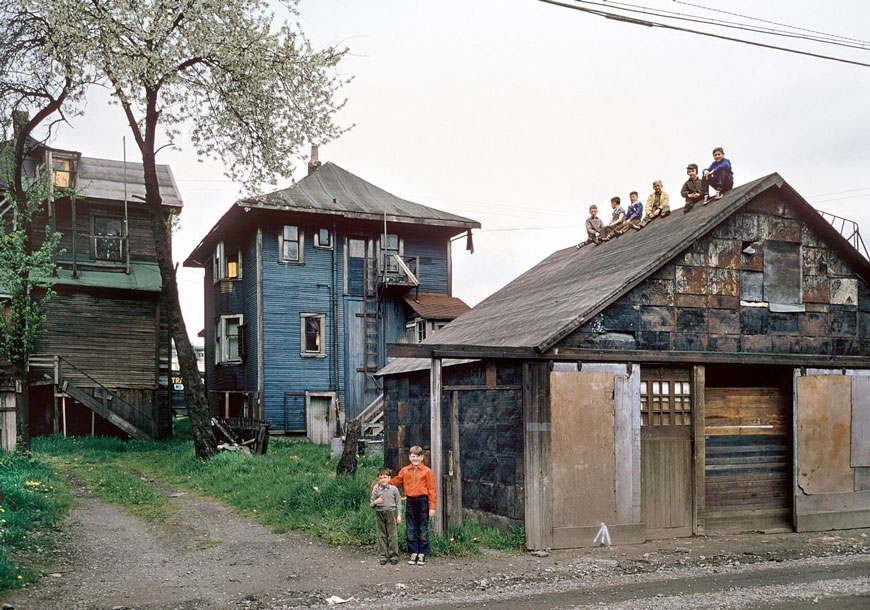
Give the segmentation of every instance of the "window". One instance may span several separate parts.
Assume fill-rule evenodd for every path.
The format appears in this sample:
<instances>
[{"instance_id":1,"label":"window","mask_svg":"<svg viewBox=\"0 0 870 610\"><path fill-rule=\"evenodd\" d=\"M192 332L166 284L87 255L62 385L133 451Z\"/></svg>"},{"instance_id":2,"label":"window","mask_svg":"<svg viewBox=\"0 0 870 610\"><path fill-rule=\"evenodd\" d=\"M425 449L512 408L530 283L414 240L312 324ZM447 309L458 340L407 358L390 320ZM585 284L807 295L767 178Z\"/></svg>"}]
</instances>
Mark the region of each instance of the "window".
<instances>
[{"instance_id":1,"label":"window","mask_svg":"<svg viewBox=\"0 0 870 610\"><path fill-rule=\"evenodd\" d=\"M227 247L224 242L219 242L216 246L213 262L213 267L214 281L225 279L239 279L242 275L242 256L240 248Z\"/></svg>"},{"instance_id":2,"label":"window","mask_svg":"<svg viewBox=\"0 0 870 610\"><path fill-rule=\"evenodd\" d=\"M215 359L217 363L237 363L243 360L245 353L245 329L242 315L226 315L220 317L216 325L215 340Z\"/></svg>"},{"instance_id":3,"label":"window","mask_svg":"<svg viewBox=\"0 0 870 610\"><path fill-rule=\"evenodd\" d=\"M687 426L691 424L691 382L670 378L664 374L655 378L642 378L640 390L641 396L641 425L646 426Z\"/></svg>"},{"instance_id":4,"label":"window","mask_svg":"<svg viewBox=\"0 0 870 610\"><path fill-rule=\"evenodd\" d=\"M96 260L111 261L119 261L123 260L123 247L124 239L122 235L123 229L123 221L119 218L95 216L93 219L94 224L93 228L94 242L94 256Z\"/></svg>"},{"instance_id":5,"label":"window","mask_svg":"<svg viewBox=\"0 0 870 610\"><path fill-rule=\"evenodd\" d=\"M299 263L303 262L303 232L296 226L284 225L279 241L279 261L284 262Z\"/></svg>"},{"instance_id":6,"label":"window","mask_svg":"<svg viewBox=\"0 0 870 610\"><path fill-rule=\"evenodd\" d=\"M800 244L775 241L766 241L764 247L764 265L763 292L764 300L771 304L793 305L802 304L801 255Z\"/></svg>"},{"instance_id":7,"label":"window","mask_svg":"<svg viewBox=\"0 0 870 610\"><path fill-rule=\"evenodd\" d=\"M52 182L56 187L67 188L71 185L70 159L60 159L52 157Z\"/></svg>"},{"instance_id":8,"label":"window","mask_svg":"<svg viewBox=\"0 0 870 610\"><path fill-rule=\"evenodd\" d=\"M329 229L321 228L315 233L314 238L314 246L318 248L331 249L332 247L331 233L330 233Z\"/></svg>"},{"instance_id":9,"label":"window","mask_svg":"<svg viewBox=\"0 0 870 610\"><path fill-rule=\"evenodd\" d=\"M416 323L417 343L422 343L427 337L427 324L426 320L418 320Z\"/></svg>"},{"instance_id":10,"label":"window","mask_svg":"<svg viewBox=\"0 0 870 610\"><path fill-rule=\"evenodd\" d=\"M321 356L325 355L325 323L325 316L321 314L300 313L301 323L301 356Z\"/></svg>"},{"instance_id":11,"label":"window","mask_svg":"<svg viewBox=\"0 0 870 610\"><path fill-rule=\"evenodd\" d=\"M383 234L381 237L381 249L383 265L382 269L387 273L394 274L399 272L399 268L395 256L400 254L400 241L398 235L394 234Z\"/></svg>"}]
</instances>

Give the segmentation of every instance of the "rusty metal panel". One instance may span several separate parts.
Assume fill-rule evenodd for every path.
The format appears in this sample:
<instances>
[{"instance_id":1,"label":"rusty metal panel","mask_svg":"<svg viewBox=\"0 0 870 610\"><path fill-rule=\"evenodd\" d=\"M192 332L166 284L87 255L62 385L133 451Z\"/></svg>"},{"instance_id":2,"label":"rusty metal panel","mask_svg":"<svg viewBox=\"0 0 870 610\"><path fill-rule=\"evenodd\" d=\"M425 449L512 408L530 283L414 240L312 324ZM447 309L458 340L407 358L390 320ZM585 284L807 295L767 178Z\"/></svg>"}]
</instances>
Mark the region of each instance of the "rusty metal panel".
<instances>
[{"instance_id":1,"label":"rusty metal panel","mask_svg":"<svg viewBox=\"0 0 870 610\"><path fill-rule=\"evenodd\" d=\"M715 268L709 270L709 290L710 294L729 296L737 296L741 293L739 291L740 283L740 272L735 269L725 269Z\"/></svg>"},{"instance_id":2,"label":"rusty metal panel","mask_svg":"<svg viewBox=\"0 0 870 610\"><path fill-rule=\"evenodd\" d=\"M763 271L764 265L764 242L755 242L754 240L753 244L759 244L756 246L752 246L755 252L751 254L744 252L742 254L742 262L740 268L747 271L755 271L759 272Z\"/></svg>"},{"instance_id":3,"label":"rusty metal panel","mask_svg":"<svg viewBox=\"0 0 870 610\"><path fill-rule=\"evenodd\" d=\"M726 335L716 335L710 334L708 342L708 348L710 351L735 353L740 351L740 335L734 335L730 336Z\"/></svg>"},{"instance_id":4,"label":"rusty metal panel","mask_svg":"<svg viewBox=\"0 0 870 610\"><path fill-rule=\"evenodd\" d=\"M870 376L856 375L852 377L852 410L851 467L870 467Z\"/></svg>"},{"instance_id":5,"label":"rusty metal panel","mask_svg":"<svg viewBox=\"0 0 870 610\"><path fill-rule=\"evenodd\" d=\"M736 334L740 334L740 321L739 312L735 310L721 309L712 309L708 311L709 333L717 335Z\"/></svg>"},{"instance_id":6,"label":"rusty metal panel","mask_svg":"<svg viewBox=\"0 0 870 610\"><path fill-rule=\"evenodd\" d=\"M831 350L831 341L829 338L819 337L802 337L801 342L801 353L810 354L828 354Z\"/></svg>"},{"instance_id":7,"label":"rusty metal panel","mask_svg":"<svg viewBox=\"0 0 870 610\"><path fill-rule=\"evenodd\" d=\"M759 215L750 213L739 213L733 217L734 227L734 233L730 237L744 241L755 241L759 236L759 232L758 228L759 224Z\"/></svg>"},{"instance_id":8,"label":"rusty metal panel","mask_svg":"<svg viewBox=\"0 0 870 610\"><path fill-rule=\"evenodd\" d=\"M627 295L627 301L644 305L663 306L672 306L674 303L674 284L673 280L657 279L650 279L643 282Z\"/></svg>"},{"instance_id":9,"label":"rusty metal panel","mask_svg":"<svg viewBox=\"0 0 870 610\"><path fill-rule=\"evenodd\" d=\"M707 307L707 297L703 295L689 294L676 294L674 300L676 307Z\"/></svg>"},{"instance_id":10,"label":"rusty metal panel","mask_svg":"<svg viewBox=\"0 0 870 610\"><path fill-rule=\"evenodd\" d=\"M644 307L641 312L640 325L642 330L665 331L669 331L674 329L674 310L670 307L663 307L651 306L649 307Z\"/></svg>"},{"instance_id":11,"label":"rusty metal panel","mask_svg":"<svg viewBox=\"0 0 870 610\"><path fill-rule=\"evenodd\" d=\"M828 331L828 317L826 313L807 313L799 314L799 329L801 335L811 337L818 337L827 335Z\"/></svg>"},{"instance_id":12,"label":"rusty metal panel","mask_svg":"<svg viewBox=\"0 0 870 610\"><path fill-rule=\"evenodd\" d=\"M823 276L827 275L827 250L823 248L809 247L805 246L802 250L803 268L803 272L804 276L813 275Z\"/></svg>"},{"instance_id":13,"label":"rusty metal panel","mask_svg":"<svg viewBox=\"0 0 870 610\"><path fill-rule=\"evenodd\" d=\"M764 277L762 273L751 271L741 271L741 289L740 296L741 300L749 302L759 302L763 301L763 281Z\"/></svg>"},{"instance_id":14,"label":"rusty metal panel","mask_svg":"<svg viewBox=\"0 0 870 610\"><path fill-rule=\"evenodd\" d=\"M709 245L709 266L724 269L738 269L742 261L742 242L735 240L711 239Z\"/></svg>"},{"instance_id":15,"label":"rusty metal panel","mask_svg":"<svg viewBox=\"0 0 870 610\"><path fill-rule=\"evenodd\" d=\"M786 216L786 207L782 200L767 194L764 194L749 203L746 207L747 210L755 211L774 216Z\"/></svg>"},{"instance_id":16,"label":"rusty metal panel","mask_svg":"<svg viewBox=\"0 0 870 610\"><path fill-rule=\"evenodd\" d=\"M602 522L613 523L616 513L615 480L615 451L614 375L606 372L550 372L551 405L551 446L553 480L552 511L554 527L573 526L594 526ZM582 431L582 442L578 442L578 431Z\"/></svg>"},{"instance_id":17,"label":"rusty metal panel","mask_svg":"<svg viewBox=\"0 0 870 610\"><path fill-rule=\"evenodd\" d=\"M805 274L803 278L803 299L805 303L828 303L830 298L829 285L829 281L827 275L807 275Z\"/></svg>"},{"instance_id":18,"label":"rusty metal panel","mask_svg":"<svg viewBox=\"0 0 870 610\"><path fill-rule=\"evenodd\" d=\"M853 271L845 260L841 257L839 253L832 249L828 250L828 270L831 275L852 275Z\"/></svg>"},{"instance_id":19,"label":"rusty metal panel","mask_svg":"<svg viewBox=\"0 0 870 610\"><path fill-rule=\"evenodd\" d=\"M801 231L799 222L791 219L775 217L768 217L768 239L777 241L801 243Z\"/></svg>"},{"instance_id":20,"label":"rusty metal panel","mask_svg":"<svg viewBox=\"0 0 870 610\"><path fill-rule=\"evenodd\" d=\"M675 269L676 279L676 293L689 294L707 294L707 268L703 267L692 267L677 265Z\"/></svg>"},{"instance_id":21,"label":"rusty metal panel","mask_svg":"<svg viewBox=\"0 0 870 610\"><path fill-rule=\"evenodd\" d=\"M708 307L712 309L732 309L736 310L739 306L739 297L736 296L708 295Z\"/></svg>"},{"instance_id":22,"label":"rusty metal panel","mask_svg":"<svg viewBox=\"0 0 870 610\"><path fill-rule=\"evenodd\" d=\"M751 353L768 353L772 351L772 341L770 336L766 335L746 335L741 338L741 351Z\"/></svg>"},{"instance_id":23,"label":"rusty metal panel","mask_svg":"<svg viewBox=\"0 0 870 610\"><path fill-rule=\"evenodd\" d=\"M851 394L853 378L843 375L799 376L796 381L797 397L797 471L798 486L807 494L854 492L854 475L850 462Z\"/></svg>"},{"instance_id":24,"label":"rusty metal panel","mask_svg":"<svg viewBox=\"0 0 870 610\"><path fill-rule=\"evenodd\" d=\"M857 279L851 278L832 278L830 281L830 303L841 305L858 305L858 288Z\"/></svg>"},{"instance_id":25,"label":"rusty metal panel","mask_svg":"<svg viewBox=\"0 0 870 610\"><path fill-rule=\"evenodd\" d=\"M829 311L829 307L827 304L811 303L806 303L805 306L805 312L823 313L827 313Z\"/></svg>"},{"instance_id":26,"label":"rusty metal panel","mask_svg":"<svg viewBox=\"0 0 870 610\"><path fill-rule=\"evenodd\" d=\"M815 247L822 247L826 246L826 243L809 224L803 224L801 228L801 242L804 246Z\"/></svg>"},{"instance_id":27,"label":"rusty metal panel","mask_svg":"<svg viewBox=\"0 0 870 610\"><path fill-rule=\"evenodd\" d=\"M707 266L707 249L703 242L696 242L680 255L682 264L690 266Z\"/></svg>"},{"instance_id":28,"label":"rusty metal panel","mask_svg":"<svg viewBox=\"0 0 870 610\"><path fill-rule=\"evenodd\" d=\"M764 273L764 300L773 303L801 303L801 274L800 245L779 241L768 241L765 248Z\"/></svg>"}]
</instances>

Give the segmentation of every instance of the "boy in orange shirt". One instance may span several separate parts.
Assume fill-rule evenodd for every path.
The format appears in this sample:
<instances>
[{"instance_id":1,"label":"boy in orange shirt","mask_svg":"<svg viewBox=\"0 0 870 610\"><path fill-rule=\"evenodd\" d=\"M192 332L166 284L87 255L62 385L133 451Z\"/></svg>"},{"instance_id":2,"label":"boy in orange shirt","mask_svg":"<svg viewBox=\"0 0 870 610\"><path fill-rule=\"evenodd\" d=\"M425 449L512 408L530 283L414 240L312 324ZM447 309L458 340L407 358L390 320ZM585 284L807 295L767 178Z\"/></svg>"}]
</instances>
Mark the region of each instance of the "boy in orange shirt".
<instances>
[{"instance_id":1,"label":"boy in orange shirt","mask_svg":"<svg viewBox=\"0 0 870 610\"><path fill-rule=\"evenodd\" d=\"M396 486L402 486L406 497L406 536L408 548L410 555L408 563L412 565L425 565L426 557L430 550L428 531L428 520L435 515L437 503L437 496L435 480L433 471L423 464L423 449L419 446L412 446L409 451L409 459L411 464L401 469L396 477L390 479L390 484Z\"/></svg>"}]
</instances>

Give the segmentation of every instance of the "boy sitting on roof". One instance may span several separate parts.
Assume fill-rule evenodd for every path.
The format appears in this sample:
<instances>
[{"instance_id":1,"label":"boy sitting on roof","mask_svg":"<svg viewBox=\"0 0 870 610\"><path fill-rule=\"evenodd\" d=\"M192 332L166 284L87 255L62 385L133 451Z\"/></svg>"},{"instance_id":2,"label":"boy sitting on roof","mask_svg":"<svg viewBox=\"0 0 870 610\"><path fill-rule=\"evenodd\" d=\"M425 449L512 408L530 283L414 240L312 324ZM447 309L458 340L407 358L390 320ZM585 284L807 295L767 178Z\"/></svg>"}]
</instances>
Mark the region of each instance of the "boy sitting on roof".
<instances>
[{"instance_id":1,"label":"boy sitting on roof","mask_svg":"<svg viewBox=\"0 0 870 610\"><path fill-rule=\"evenodd\" d=\"M620 198L617 196L611 198L611 206L613 210L611 221L605 226L599 239L601 241L607 241L616 235L618 230L622 225L625 219L625 210L620 204Z\"/></svg>"},{"instance_id":2,"label":"boy sitting on roof","mask_svg":"<svg viewBox=\"0 0 870 610\"><path fill-rule=\"evenodd\" d=\"M630 201L623 224L617 231L621 234L626 232L632 228L637 229L639 224L642 221L644 205L638 201L638 194L635 190L630 193Z\"/></svg>"},{"instance_id":3,"label":"boy sitting on roof","mask_svg":"<svg viewBox=\"0 0 870 610\"><path fill-rule=\"evenodd\" d=\"M724 194L733 187L733 171L730 161L724 157L724 149L716 146L713 150L714 163L704 170L701 185L701 190L705 197L704 205L713 200L721 198ZM712 198L708 196L710 186L717 190L717 194Z\"/></svg>"},{"instance_id":4,"label":"boy sitting on roof","mask_svg":"<svg viewBox=\"0 0 870 610\"><path fill-rule=\"evenodd\" d=\"M698 165L691 162L687 167L688 180L684 184L681 190L681 194L685 200L685 206L682 213L688 213L696 203L702 199L702 184L701 180L698 176Z\"/></svg>"},{"instance_id":5,"label":"boy sitting on roof","mask_svg":"<svg viewBox=\"0 0 870 610\"><path fill-rule=\"evenodd\" d=\"M657 180L652 183L653 191L649 196L646 205L647 212L645 217L638 227L643 228L653 219L659 216L664 217L670 215L669 200L667 193L663 192L663 185L661 180Z\"/></svg>"},{"instance_id":6,"label":"boy sitting on roof","mask_svg":"<svg viewBox=\"0 0 870 610\"><path fill-rule=\"evenodd\" d=\"M597 206L593 204L589 207L590 217L585 220L585 226L587 231L588 239L587 243L590 242L598 243L599 239L604 227L603 222L600 218L597 217Z\"/></svg>"}]
</instances>

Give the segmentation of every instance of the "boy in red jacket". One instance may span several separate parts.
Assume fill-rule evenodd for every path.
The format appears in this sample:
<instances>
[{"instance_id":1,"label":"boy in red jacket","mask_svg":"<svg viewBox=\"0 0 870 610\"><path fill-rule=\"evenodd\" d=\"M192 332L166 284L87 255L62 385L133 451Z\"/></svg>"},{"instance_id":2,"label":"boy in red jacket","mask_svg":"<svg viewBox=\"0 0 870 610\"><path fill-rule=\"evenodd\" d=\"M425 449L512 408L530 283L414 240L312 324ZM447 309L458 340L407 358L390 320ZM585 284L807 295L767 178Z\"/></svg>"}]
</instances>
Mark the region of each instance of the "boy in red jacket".
<instances>
[{"instance_id":1,"label":"boy in red jacket","mask_svg":"<svg viewBox=\"0 0 870 610\"><path fill-rule=\"evenodd\" d=\"M390 484L396 486L402 486L406 497L406 538L410 555L408 563L412 565L425 565L425 558L429 553L428 520L435 515L437 503L437 496L435 480L433 471L423 464L423 449L419 446L412 446L409 451L409 459L411 464L401 469L396 477L390 479Z\"/></svg>"}]
</instances>

